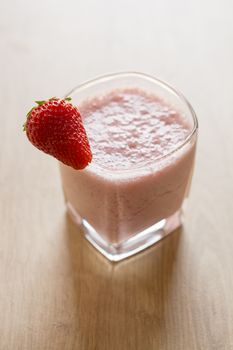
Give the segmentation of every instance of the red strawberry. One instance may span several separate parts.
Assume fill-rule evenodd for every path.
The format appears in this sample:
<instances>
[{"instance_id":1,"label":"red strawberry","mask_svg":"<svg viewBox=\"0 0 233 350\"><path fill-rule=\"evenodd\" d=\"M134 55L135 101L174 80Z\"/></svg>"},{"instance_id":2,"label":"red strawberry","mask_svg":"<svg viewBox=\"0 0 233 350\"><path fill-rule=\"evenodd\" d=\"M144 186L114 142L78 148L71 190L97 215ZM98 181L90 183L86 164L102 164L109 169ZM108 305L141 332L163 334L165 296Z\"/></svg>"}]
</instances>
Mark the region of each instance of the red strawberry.
<instances>
[{"instance_id":1,"label":"red strawberry","mask_svg":"<svg viewBox=\"0 0 233 350\"><path fill-rule=\"evenodd\" d=\"M88 139L82 121L81 116L77 108L70 103L70 98L64 99L52 98L47 101L36 101L37 105L28 113L24 129L30 142L39 149L53 156L63 163L72 167L75 169L83 169L92 161L92 155Z\"/></svg>"}]
</instances>

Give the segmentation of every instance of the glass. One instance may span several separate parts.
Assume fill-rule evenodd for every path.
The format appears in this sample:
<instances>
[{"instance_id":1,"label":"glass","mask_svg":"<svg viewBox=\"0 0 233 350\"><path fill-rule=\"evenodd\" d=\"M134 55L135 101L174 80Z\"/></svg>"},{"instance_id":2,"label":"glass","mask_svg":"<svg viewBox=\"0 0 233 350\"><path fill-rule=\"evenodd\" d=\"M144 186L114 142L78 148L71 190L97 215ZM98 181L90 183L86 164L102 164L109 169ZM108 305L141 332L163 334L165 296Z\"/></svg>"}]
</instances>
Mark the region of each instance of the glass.
<instances>
[{"instance_id":1,"label":"glass","mask_svg":"<svg viewBox=\"0 0 233 350\"><path fill-rule=\"evenodd\" d=\"M119 261L141 251L157 242L181 225L184 205L188 196L194 162L198 124L196 116L189 102L178 92L166 83L152 77L139 73L130 72L114 74L102 77L83 84L72 90L67 96L71 96L73 103L79 106L84 100L99 96L119 88L139 88L163 98L167 103L174 107L191 126L190 133L182 144L178 144L176 148L164 156L152 159L150 166L132 168L131 170L113 170L91 163L86 169L79 171L60 163L62 182L68 211L76 224L80 226L87 240L107 258L112 261Z\"/></svg>"}]
</instances>

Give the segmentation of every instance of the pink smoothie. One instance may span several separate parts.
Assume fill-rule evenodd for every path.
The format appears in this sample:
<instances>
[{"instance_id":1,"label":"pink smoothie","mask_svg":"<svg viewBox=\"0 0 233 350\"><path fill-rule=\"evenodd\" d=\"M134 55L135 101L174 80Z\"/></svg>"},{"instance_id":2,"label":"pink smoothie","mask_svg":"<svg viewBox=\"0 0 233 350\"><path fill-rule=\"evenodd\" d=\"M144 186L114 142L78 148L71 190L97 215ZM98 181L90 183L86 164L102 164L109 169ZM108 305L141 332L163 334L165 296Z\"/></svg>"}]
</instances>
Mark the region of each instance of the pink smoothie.
<instances>
[{"instance_id":1,"label":"pink smoothie","mask_svg":"<svg viewBox=\"0 0 233 350\"><path fill-rule=\"evenodd\" d=\"M79 107L87 132L93 154L93 160L90 166L83 171L78 171L61 164L61 170L65 195L69 204L79 217L85 219L107 242L118 243L162 220L167 218L179 211L186 194L193 164L195 149L195 144L187 144L174 153L173 151L183 144L191 132L191 126L182 114L156 96L137 89L114 90L104 96L84 101Z\"/></svg>"}]
</instances>

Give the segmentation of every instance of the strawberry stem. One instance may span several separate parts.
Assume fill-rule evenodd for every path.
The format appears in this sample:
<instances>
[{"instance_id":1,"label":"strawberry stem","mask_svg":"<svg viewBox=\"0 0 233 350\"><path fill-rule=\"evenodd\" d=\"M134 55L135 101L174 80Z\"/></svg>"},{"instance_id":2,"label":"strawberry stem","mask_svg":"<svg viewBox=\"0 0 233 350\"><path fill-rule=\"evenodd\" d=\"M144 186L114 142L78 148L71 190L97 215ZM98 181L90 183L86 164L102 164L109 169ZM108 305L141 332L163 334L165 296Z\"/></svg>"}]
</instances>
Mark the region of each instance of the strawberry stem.
<instances>
[{"instance_id":1,"label":"strawberry stem","mask_svg":"<svg viewBox=\"0 0 233 350\"><path fill-rule=\"evenodd\" d=\"M67 101L71 101L73 99L71 97L67 97L63 100Z\"/></svg>"},{"instance_id":2,"label":"strawberry stem","mask_svg":"<svg viewBox=\"0 0 233 350\"><path fill-rule=\"evenodd\" d=\"M40 106L46 102L45 100L40 100L42 101L36 101L34 102L38 104L38 106Z\"/></svg>"}]
</instances>

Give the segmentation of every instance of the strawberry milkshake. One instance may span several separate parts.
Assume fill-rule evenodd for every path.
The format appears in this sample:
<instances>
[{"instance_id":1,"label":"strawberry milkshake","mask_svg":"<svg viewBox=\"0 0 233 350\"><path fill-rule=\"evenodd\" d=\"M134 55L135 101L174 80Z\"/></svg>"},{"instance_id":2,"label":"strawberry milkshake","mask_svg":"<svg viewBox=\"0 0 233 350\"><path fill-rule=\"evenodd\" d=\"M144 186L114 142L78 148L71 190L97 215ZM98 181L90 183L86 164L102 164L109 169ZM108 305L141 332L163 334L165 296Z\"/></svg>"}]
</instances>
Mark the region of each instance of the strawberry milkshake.
<instances>
[{"instance_id":1,"label":"strawberry milkshake","mask_svg":"<svg viewBox=\"0 0 233 350\"><path fill-rule=\"evenodd\" d=\"M118 261L128 257L148 247L161 239L181 225L181 215L184 202L188 195L194 161L198 125L194 111L185 98L164 82L143 74L135 73L122 73L96 79L77 87L64 99L53 97L46 100L36 101L36 105L28 112L24 130L29 140L35 147L59 160L63 187L68 210L75 222L82 227L85 237L104 255L111 261Z\"/></svg>"},{"instance_id":2,"label":"strawberry milkshake","mask_svg":"<svg viewBox=\"0 0 233 350\"><path fill-rule=\"evenodd\" d=\"M110 260L118 261L131 255L151 245L165 236L181 224L181 212L183 203L188 194L194 160L197 130L197 121L193 110L185 99L164 83L143 75L134 73L129 73L103 78L77 88L71 95L80 112L89 141L92 152L92 162L83 171L78 171L61 163L61 171L63 187L68 209L76 223L82 226L87 239Z\"/></svg>"}]
</instances>

